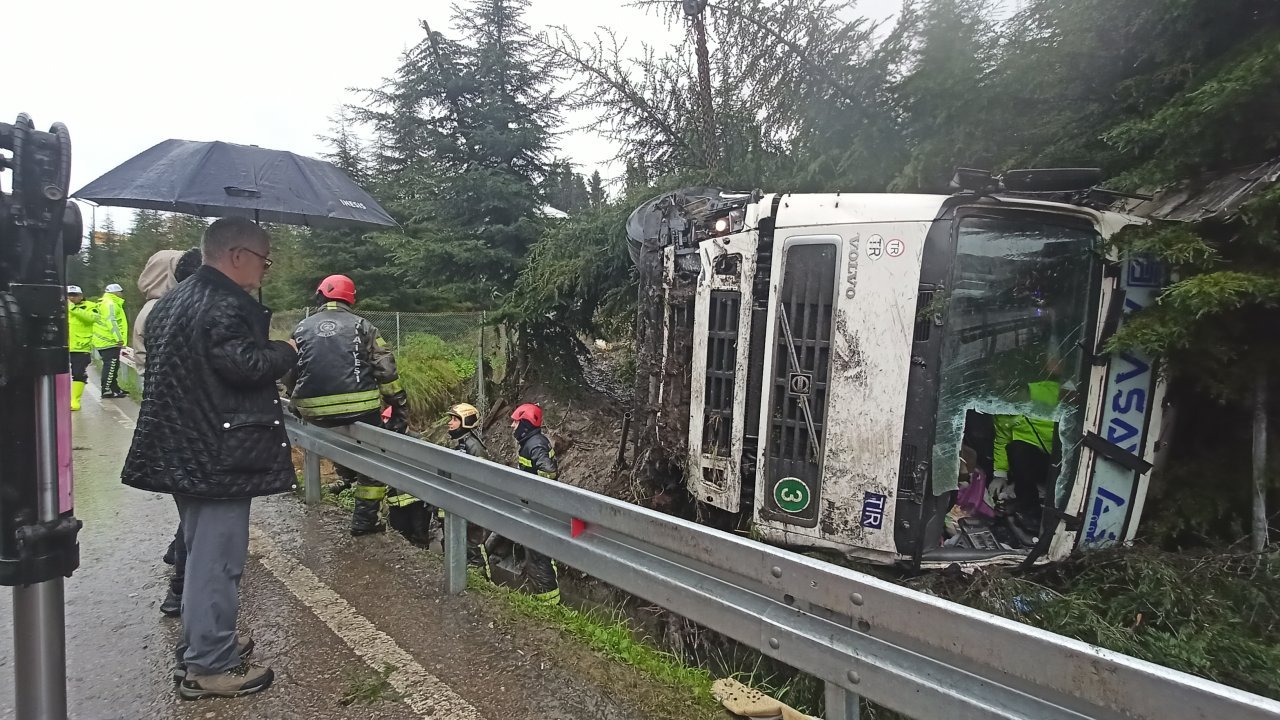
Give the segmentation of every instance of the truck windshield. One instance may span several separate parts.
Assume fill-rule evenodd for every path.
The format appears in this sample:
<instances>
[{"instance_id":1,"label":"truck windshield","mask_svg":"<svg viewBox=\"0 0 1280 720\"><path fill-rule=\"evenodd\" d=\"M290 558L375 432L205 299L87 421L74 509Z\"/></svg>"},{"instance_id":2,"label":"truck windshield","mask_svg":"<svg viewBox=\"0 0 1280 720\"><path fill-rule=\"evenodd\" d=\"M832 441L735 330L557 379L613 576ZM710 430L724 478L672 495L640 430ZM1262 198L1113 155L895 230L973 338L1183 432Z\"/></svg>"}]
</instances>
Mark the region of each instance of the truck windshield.
<instances>
[{"instance_id":1,"label":"truck windshield","mask_svg":"<svg viewBox=\"0 0 1280 720\"><path fill-rule=\"evenodd\" d=\"M1095 248L1100 239L1093 227L1032 213L995 216L962 216L957 225L956 253L947 306L941 362L939 401L933 459L933 493L940 494L958 488L962 449L1000 470L1002 451L1000 427L1017 427L1023 442L1037 444L1053 458L1040 493L1061 507L1074 476L1082 435L1088 366L1086 349L1090 344L1095 312Z\"/></svg>"}]
</instances>

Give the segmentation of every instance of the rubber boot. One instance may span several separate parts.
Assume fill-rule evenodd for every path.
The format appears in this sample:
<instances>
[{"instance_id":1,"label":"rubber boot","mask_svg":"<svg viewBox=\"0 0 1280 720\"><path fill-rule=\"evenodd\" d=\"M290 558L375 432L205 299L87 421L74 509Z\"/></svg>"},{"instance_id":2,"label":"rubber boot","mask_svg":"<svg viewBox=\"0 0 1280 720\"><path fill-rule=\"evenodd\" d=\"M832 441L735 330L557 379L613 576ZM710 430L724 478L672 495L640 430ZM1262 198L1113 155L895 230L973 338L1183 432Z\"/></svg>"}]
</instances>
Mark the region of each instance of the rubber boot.
<instances>
[{"instance_id":1,"label":"rubber boot","mask_svg":"<svg viewBox=\"0 0 1280 720\"><path fill-rule=\"evenodd\" d=\"M81 398L85 389L86 383L82 381L73 381L71 387L71 401L70 410L77 411L81 410Z\"/></svg>"},{"instance_id":2,"label":"rubber boot","mask_svg":"<svg viewBox=\"0 0 1280 720\"><path fill-rule=\"evenodd\" d=\"M524 551L525 560L524 565L524 572L529 590L535 599L546 604L560 604L560 594L555 566L551 558L526 547Z\"/></svg>"},{"instance_id":3,"label":"rubber boot","mask_svg":"<svg viewBox=\"0 0 1280 720\"><path fill-rule=\"evenodd\" d=\"M379 520L380 500L362 499L356 499L352 517L352 523L350 532L352 536L361 536L385 531L385 527Z\"/></svg>"},{"instance_id":4,"label":"rubber boot","mask_svg":"<svg viewBox=\"0 0 1280 720\"><path fill-rule=\"evenodd\" d=\"M430 545L431 537L431 517L425 504L418 499L406 505L392 506L388 512L388 521L391 527L401 534L413 545L426 548Z\"/></svg>"},{"instance_id":5,"label":"rubber boot","mask_svg":"<svg viewBox=\"0 0 1280 720\"><path fill-rule=\"evenodd\" d=\"M467 529L467 564L472 567L482 569L486 577L490 576L486 549L484 545L484 541L488 533L485 529L479 526L469 523Z\"/></svg>"}]
</instances>

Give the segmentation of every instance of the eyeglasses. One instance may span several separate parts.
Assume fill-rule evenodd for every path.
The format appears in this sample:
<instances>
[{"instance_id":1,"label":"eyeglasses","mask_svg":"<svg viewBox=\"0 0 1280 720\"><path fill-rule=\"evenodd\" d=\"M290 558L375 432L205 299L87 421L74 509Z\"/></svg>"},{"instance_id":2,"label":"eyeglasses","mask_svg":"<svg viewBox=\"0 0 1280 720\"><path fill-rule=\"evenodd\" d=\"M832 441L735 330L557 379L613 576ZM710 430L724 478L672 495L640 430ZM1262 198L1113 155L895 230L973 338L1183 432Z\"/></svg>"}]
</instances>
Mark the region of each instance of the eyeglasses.
<instances>
[{"instance_id":1,"label":"eyeglasses","mask_svg":"<svg viewBox=\"0 0 1280 720\"><path fill-rule=\"evenodd\" d=\"M259 258L262 259L265 268L270 268L273 264L273 260L266 256L256 252L246 247L241 246L233 249L246 251Z\"/></svg>"}]
</instances>

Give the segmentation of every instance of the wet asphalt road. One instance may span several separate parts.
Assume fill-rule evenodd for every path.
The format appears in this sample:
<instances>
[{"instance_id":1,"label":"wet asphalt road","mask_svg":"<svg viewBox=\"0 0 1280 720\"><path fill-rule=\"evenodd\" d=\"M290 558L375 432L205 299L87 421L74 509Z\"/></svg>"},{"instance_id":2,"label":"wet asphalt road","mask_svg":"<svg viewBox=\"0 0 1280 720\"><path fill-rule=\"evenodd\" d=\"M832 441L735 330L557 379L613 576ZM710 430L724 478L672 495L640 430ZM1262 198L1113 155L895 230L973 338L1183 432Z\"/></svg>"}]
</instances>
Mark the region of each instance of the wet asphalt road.
<instances>
[{"instance_id":1,"label":"wet asphalt road","mask_svg":"<svg viewBox=\"0 0 1280 720\"><path fill-rule=\"evenodd\" d=\"M169 672L179 622L159 614L170 568L160 560L178 521L172 497L136 491L120 484L119 471L131 438L137 406L130 400L101 400L90 390L74 420L76 516L83 520L80 569L66 583L69 713L74 720L305 719L353 718L387 720L469 717L491 720L556 719L627 720L706 717L690 699L653 684L648 677L604 659L550 629L519 620L499 601L473 593L453 597L442 594L440 556L419 550L390 535L353 539L343 532L347 519L334 507L308 509L289 495L255 501L252 514L255 532L242 589L241 631L249 631L257 642L253 661L272 666L278 676L272 689L250 697L189 702L178 699ZM344 696L372 679L387 657L393 669L418 673L409 678L410 697L343 704ZM10 600L0 602L0 720L14 719L12 612Z\"/></svg>"}]
</instances>

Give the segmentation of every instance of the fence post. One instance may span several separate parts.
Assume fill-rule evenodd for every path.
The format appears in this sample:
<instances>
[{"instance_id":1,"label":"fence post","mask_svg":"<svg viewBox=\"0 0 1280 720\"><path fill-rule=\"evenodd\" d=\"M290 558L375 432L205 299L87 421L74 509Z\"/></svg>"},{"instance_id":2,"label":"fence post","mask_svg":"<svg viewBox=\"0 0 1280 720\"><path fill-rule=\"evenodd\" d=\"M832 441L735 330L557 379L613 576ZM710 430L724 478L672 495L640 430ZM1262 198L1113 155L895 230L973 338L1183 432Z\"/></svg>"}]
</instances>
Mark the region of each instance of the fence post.
<instances>
[{"instance_id":1,"label":"fence post","mask_svg":"<svg viewBox=\"0 0 1280 720\"><path fill-rule=\"evenodd\" d=\"M459 594L466 590L467 578L466 551L467 525L466 519L455 513L446 511L444 518L444 531L443 548L445 560L446 590L447 594Z\"/></svg>"},{"instance_id":2,"label":"fence post","mask_svg":"<svg viewBox=\"0 0 1280 720\"><path fill-rule=\"evenodd\" d=\"M482 311L479 335L477 365L477 401L480 408L483 411L487 410L487 392L485 378L484 327L486 315Z\"/></svg>"},{"instance_id":3,"label":"fence post","mask_svg":"<svg viewBox=\"0 0 1280 720\"><path fill-rule=\"evenodd\" d=\"M309 505L318 504L321 500L320 465L320 455L313 451L303 450L304 464L304 493L305 503Z\"/></svg>"},{"instance_id":4,"label":"fence post","mask_svg":"<svg viewBox=\"0 0 1280 720\"><path fill-rule=\"evenodd\" d=\"M401 348L401 314L398 310L395 314L396 324L396 347L397 353Z\"/></svg>"}]
</instances>

